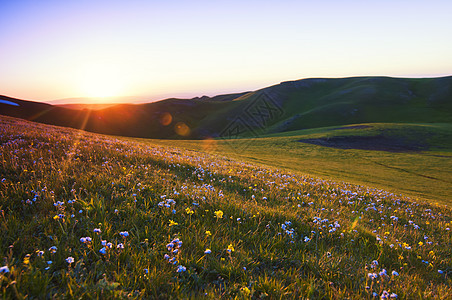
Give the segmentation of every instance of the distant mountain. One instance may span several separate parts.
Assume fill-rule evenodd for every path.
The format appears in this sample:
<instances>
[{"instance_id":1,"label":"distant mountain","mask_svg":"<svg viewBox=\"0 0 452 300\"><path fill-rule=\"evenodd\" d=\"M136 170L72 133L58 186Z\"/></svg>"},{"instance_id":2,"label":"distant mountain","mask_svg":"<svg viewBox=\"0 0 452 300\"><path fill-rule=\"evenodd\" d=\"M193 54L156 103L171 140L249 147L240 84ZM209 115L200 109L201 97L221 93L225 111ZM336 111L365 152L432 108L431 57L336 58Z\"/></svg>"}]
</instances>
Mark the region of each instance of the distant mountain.
<instances>
[{"instance_id":1,"label":"distant mountain","mask_svg":"<svg viewBox=\"0 0 452 300\"><path fill-rule=\"evenodd\" d=\"M107 134L149 138L192 138L221 137L226 138L251 137L263 134L277 133L310 128L365 123L452 123L452 76L447 77L415 79L383 77L321 78L285 82L253 92L187 99L168 99L146 104L121 104L96 110L88 109L73 109L41 103L0 96L0 114L8 115L49 124L79 128L94 132Z\"/></svg>"}]
</instances>

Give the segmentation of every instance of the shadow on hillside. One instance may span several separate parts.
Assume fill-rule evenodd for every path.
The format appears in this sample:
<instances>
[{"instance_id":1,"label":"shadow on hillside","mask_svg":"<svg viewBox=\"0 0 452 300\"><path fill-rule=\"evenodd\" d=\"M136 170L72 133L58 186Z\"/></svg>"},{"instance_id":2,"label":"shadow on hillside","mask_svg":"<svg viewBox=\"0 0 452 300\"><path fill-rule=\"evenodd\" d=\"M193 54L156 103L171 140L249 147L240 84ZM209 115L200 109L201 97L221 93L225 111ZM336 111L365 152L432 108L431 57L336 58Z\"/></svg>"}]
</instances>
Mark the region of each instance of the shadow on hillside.
<instances>
[{"instance_id":1,"label":"shadow on hillside","mask_svg":"<svg viewBox=\"0 0 452 300\"><path fill-rule=\"evenodd\" d=\"M427 150L429 147L425 144L418 142L396 137L390 137L382 135L377 135L375 136L341 136L310 139L305 139L299 140L299 142L322 146L343 149L348 149L371 150L393 152L417 152Z\"/></svg>"}]
</instances>

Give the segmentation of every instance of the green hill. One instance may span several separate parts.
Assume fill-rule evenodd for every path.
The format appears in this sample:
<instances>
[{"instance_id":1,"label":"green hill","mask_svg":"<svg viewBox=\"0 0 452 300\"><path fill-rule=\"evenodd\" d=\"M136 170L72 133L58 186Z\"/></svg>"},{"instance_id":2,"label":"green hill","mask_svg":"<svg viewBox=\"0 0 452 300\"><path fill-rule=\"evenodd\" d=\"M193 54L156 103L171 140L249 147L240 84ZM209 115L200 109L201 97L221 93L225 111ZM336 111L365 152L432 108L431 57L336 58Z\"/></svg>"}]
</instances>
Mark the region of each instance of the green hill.
<instances>
[{"instance_id":1,"label":"green hill","mask_svg":"<svg viewBox=\"0 0 452 300\"><path fill-rule=\"evenodd\" d=\"M307 79L282 83L253 92L188 99L168 99L153 103L136 105L118 105L99 110L74 110L3 97L21 105L16 106L0 103L0 114L27 119L49 124L81 128L93 132L125 136L149 138L169 138L200 139L208 137L234 138L241 137L254 137L274 133L281 133L303 129L365 123L452 123L452 77L415 79L382 77L362 77L327 79ZM186 129L181 133L181 126ZM166 122L170 115L170 123Z\"/></svg>"}]
</instances>

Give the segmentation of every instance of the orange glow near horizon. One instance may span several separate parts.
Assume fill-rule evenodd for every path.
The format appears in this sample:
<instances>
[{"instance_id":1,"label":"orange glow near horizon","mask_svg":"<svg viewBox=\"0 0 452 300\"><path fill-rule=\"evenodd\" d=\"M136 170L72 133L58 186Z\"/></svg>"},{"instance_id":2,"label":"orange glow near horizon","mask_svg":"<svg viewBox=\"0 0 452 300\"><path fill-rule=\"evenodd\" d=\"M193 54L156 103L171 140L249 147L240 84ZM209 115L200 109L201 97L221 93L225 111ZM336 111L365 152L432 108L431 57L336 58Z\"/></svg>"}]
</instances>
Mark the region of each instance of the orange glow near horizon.
<instances>
[{"instance_id":1,"label":"orange glow near horizon","mask_svg":"<svg viewBox=\"0 0 452 300\"><path fill-rule=\"evenodd\" d=\"M452 29L450 18L452 2L447 0L411 1L408 6L402 1L239 1L140 1L37 1L25 0L21 1L3 1L0 23L0 37L2 41L0 60L0 94L26 100L47 101L75 98L94 98L86 100L95 103L110 102L112 97L122 97L116 101L135 103L174 97L186 98L252 91L285 81L317 77L327 78L361 76L434 77L452 75L452 39L448 38Z\"/></svg>"}]
</instances>

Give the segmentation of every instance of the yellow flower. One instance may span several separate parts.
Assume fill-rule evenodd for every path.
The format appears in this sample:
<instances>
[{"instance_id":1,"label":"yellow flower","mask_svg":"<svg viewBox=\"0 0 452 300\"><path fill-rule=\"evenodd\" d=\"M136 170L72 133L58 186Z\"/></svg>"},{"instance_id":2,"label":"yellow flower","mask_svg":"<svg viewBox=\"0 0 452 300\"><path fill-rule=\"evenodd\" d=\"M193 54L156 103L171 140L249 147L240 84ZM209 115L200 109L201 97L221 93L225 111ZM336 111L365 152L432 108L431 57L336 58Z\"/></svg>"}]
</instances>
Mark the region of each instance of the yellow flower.
<instances>
[{"instance_id":1,"label":"yellow flower","mask_svg":"<svg viewBox=\"0 0 452 300\"><path fill-rule=\"evenodd\" d=\"M421 241L417 244L420 246L423 246L424 243Z\"/></svg>"},{"instance_id":2,"label":"yellow flower","mask_svg":"<svg viewBox=\"0 0 452 300\"><path fill-rule=\"evenodd\" d=\"M185 211L188 215L191 215L195 212L190 208L186 208Z\"/></svg>"},{"instance_id":3,"label":"yellow flower","mask_svg":"<svg viewBox=\"0 0 452 300\"><path fill-rule=\"evenodd\" d=\"M250 295L250 291L248 287L244 287L241 289L242 291L245 295L245 296L249 296Z\"/></svg>"},{"instance_id":4,"label":"yellow flower","mask_svg":"<svg viewBox=\"0 0 452 300\"><path fill-rule=\"evenodd\" d=\"M178 225L178 223L172 220L169 220L169 226L172 227L170 226L174 226Z\"/></svg>"},{"instance_id":5,"label":"yellow flower","mask_svg":"<svg viewBox=\"0 0 452 300\"><path fill-rule=\"evenodd\" d=\"M229 244L228 248L227 249L228 253L229 251L230 253L235 251L235 250L232 244Z\"/></svg>"},{"instance_id":6,"label":"yellow flower","mask_svg":"<svg viewBox=\"0 0 452 300\"><path fill-rule=\"evenodd\" d=\"M59 219L59 217L60 216L56 215L52 218L55 220Z\"/></svg>"},{"instance_id":7,"label":"yellow flower","mask_svg":"<svg viewBox=\"0 0 452 300\"><path fill-rule=\"evenodd\" d=\"M216 218L220 219L223 218L223 212L220 210L214 212Z\"/></svg>"},{"instance_id":8,"label":"yellow flower","mask_svg":"<svg viewBox=\"0 0 452 300\"><path fill-rule=\"evenodd\" d=\"M205 233L207 237L212 235L211 232L212 231L206 231Z\"/></svg>"},{"instance_id":9,"label":"yellow flower","mask_svg":"<svg viewBox=\"0 0 452 300\"><path fill-rule=\"evenodd\" d=\"M30 254L26 254L24 258L23 263L26 265L28 265L30 261L30 257L31 255Z\"/></svg>"}]
</instances>

